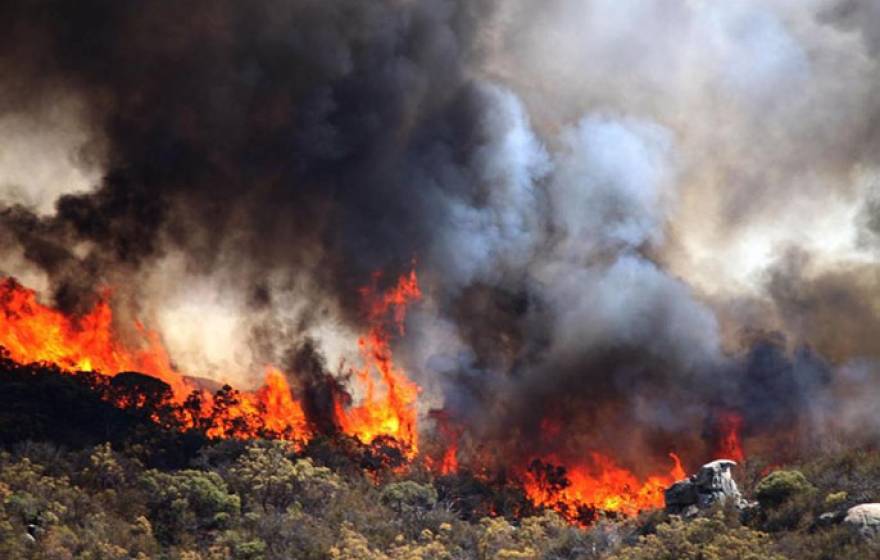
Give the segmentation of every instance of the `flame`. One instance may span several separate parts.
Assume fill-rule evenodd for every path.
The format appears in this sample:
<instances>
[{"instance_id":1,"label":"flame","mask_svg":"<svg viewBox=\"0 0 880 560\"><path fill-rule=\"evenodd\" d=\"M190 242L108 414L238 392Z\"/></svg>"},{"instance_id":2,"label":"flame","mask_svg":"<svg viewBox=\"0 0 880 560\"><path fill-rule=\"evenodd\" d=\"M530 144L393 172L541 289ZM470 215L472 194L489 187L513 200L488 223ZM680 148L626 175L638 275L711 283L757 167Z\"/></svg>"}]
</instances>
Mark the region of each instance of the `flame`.
<instances>
[{"instance_id":1,"label":"flame","mask_svg":"<svg viewBox=\"0 0 880 560\"><path fill-rule=\"evenodd\" d=\"M440 409L430 410L430 416L435 420L436 434L440 437L435 438L435 445L430 454L424 457L425 466L434 473L441 476L455 474L459 469L458 453L459 449L459 441L464 430L455 424L447 411ZM440 453L436 452L439 446Z\"/></svg>"},{"instance_id":2,"label":"flame","mask_svg":"<svg viewBox=\"0 0 880 560\"><path fill-rule=\"evenodd\" d=\"M686 474L677 455L669 453L674 463L668 474L652 475L642 481L631 472L619 466L612 458L594 451L587 462L561 467L553 457L532 461L524 477L524 489L528 498L536 505L554 509L572 522L592 521L597 511L621 513L627 515L634 515L641 511L664 506L663 490L676 481L685 478Z\"/></svg>"},{"instance_id":3,"label":"flame","mask_svg":"<svg viewBox=\"0 0 880 560\"><path fill-rule=\"evenodd\" d=\"M458 451L456 442L452 442L446 449L437 468L437 472L441 475L449 475L458 471L459 466L457 456Z\"/></svg>"},{"instance_id":4,"label":"flame","mask_svg":"<svg viewBox=\"0 0 880 560\"><path fill-rule=\"evenodd\" d=\"M95 306L84 315L74 318L39 302L35 291L25 288L11 278L0 281L0 310L4 319L0 324L0 344L14 361L50 363L68 371L93 371L112 376L124 371L135 371L158 378L169 385L185 427L201 427L207 436L218 438L278 437L306 442L312 434L303 406L294 396L284 374L274 366L267 366L264 385L254 392L241 392L227 386L215 395L199 390L180 372L174 368L158 333L136 324L142 339L141 348L133 349L122 344L115 335L108 291L104 291ZM400 278L394 288L383 294L377 294L373 286L361 290L367 305L368 332L357 341L364 365L355 375L366 393L360 405L348 408L341 400L335 403L335 413L342 432L370 444L379 437L392 438L401 445L410 459L418 452L416 401L420 390L394 363L389 341L388 325L389 321L400 334L404 334L404 321L407 305L421 296L416 274L414 269Z\"/></svg>"},{"instance_id":5,"label":"flame","mask_svg":"<svg viewBox=\"0 0 880 560\"><path fill-rule=\"evenodd\" d=\"M720 414L718 418L718 428L721 433L715 454L717 458L724 458L733 460L741 463L745 458L745 454L743 450L740 436L743 424L743 419L741 415L735 412L727 411Z\"/></svg>"},{"instance_id":6,"label":"flame","mask_svg":"<svg viewBox=\"0 0 880 560\"><path fill-rule=\"evenodd\" d=\"M143 336L146 347L135 350L127 349L117 341L113 332L113 315L108 301L109 291L104 291L101 298L89 312L77 319L69 318L61 312L38 302L35 291L25 288L12 279L8 278L0 282L0 307L3 317L0 327L0 345L6 349L12 359L21 363L39 362L55 364L63 369L75 371L96 371L112 375L124 371L138 371L160 379L170 386L176 398L182 401L194 388L173 368L157 332L136 325Z\"/></svg>"},{"instance_id":7,"label":"flame","mask_svg":"<svg viewBox=\"0 0 880 560\"><path fill-rule=\"evenodd\" d=\"M388 325L389 319L400 335L405 334L404 321L407 305L422 296L415 270L400 277L396 285L384 294L377 294L375 288L375 276L373 286L360 290L367 305L367 318L370 326L368 332L358 340L358 350L365 365L354 373L364 390L364 395L360 405L349 407L339 399L334 404L337 422L343 432L368 444L381 437L391 437L403 446L403 451L410 459L418 453L417 411L416 406L420 387L406 376L394 363L389 341ZM378 390L377 381L381 382L383 391Z\"/></svg>"},{"instance_id":8,"label":"flame","mask_svg":"<svg viewBox=\"0 0 880 560\"><path fill-rule=\"evenodd\" d=\"M264 385L255 392L237 393L235 399L227 407L219 408L215 398L211 403L213 409L223 411L211 417L212 421L206 435L216 438L236 438L240 439L270 436L283 439L304 442L311 438L312 432L301 403L294 399L289 385L283 373L273 366L266 366Z\"/></svg>"},{"instance_id":9,"label":"flame","mask_svg":"<svg viewBox=\"0 0 880 560\"><path fill-rule=\"evenodd\" d=\"M170 386L174 402L180 406L179 415L185 428L202 426L209 437L256 437L265 433L299 440L311 434L301 404L295 400L284 375L277 368L267 367L264 386L254 392L239 392L231 390L215 395L199 390L174 368L157 332L147 329L139 323L135 324L143 339L141 348L130 349L117 340L113 328L113 316L109 301L109 291L105 290L96 305L81 317L71 318L60 311L40 303L35 292L8 278L0 281L0 346L6 349L10 358L20 363L50 363L68 371L95 371L111 377L125 371L136 371L159 379ZM137 405L120 401L118 406Z\"/></svg>"},{"instance_id":10,"label":"flame","mask_svg":"<svg viewBox=\"0 0 880 560\"><path fill-rule=\"evenodd\" d=\"M274 366L267 366L264 386L257 392L257 400L266 407L266 427L270 430L281 433L289 430L295 433L302 434L309 432L307 420L302 404L293 398L292 392L284 374Z\"/></svg>"}]
</instances>

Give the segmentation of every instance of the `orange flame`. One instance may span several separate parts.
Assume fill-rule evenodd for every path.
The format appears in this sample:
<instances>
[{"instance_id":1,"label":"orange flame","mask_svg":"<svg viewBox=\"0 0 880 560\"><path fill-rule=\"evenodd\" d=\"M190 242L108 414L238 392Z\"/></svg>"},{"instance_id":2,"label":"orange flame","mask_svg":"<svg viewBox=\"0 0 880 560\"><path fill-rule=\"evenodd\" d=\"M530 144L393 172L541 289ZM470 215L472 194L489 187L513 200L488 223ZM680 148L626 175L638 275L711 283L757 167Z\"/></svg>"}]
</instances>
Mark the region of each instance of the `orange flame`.
<instances>
[{"instance_id":1,"label":"orange flame","mask_svg":"<svg viewBox=\"0 0 880 560\"><path fill-rule=\"evenodd\" d=\"M157 332L136 325L143 338L143 347L132 350L118 341L113 330L113 316L107 291L90 312L74 319L38 301L35 291L23 287L11 278L0 281L0 345L8 351L10 358L21 363L50 363L69 371L95 371L112 376L124 371L137 371L157 378L170 385L175 403L184 406L190 417L187 426L202 426L209 437L254 437L267 435L305 441L312 435L302 404L294 398L284 374L272 366L267 367L264 385L255 392L240 392L228 387L214 395L198 391L194 384L174 368ZM346 408L342 402L334 403L337 420L343 432L369 444L379 436L389 436L401 443L410 459L418 452L416 399L421 389L394 364L386 324L390 320L401 335L407 304L422 296L414 270L400 278L396 286L385 294L376 294L372 287L363 290L370 330L357 341L365 366L355 373L366 394L358 406ZM195 390L196 404L188 404ZM382 383L384 390L381 395L376 382Z\"/></svg>"},{"instance_id":2,"label":"orange flame","mask_svg":"<svg viewBox=\"0 0 880 560\"><path fill-rule=\"evenodd\" d=\"M145 340L146 348L131 351L116 341L113 331L113 315L107 299L109 293L105 291L101 300L88 313L77 319L70 319L60 311L38 303L35 291L23 287L12 279L5 279L0 284L0 308L4 318L0 325L0 346L5 347L13 360L23 363L36 362L52 363L64 369L78 371L97 371L112 375L124 371L136 371L148 374L162 380L170 386L176 398L182 401L193 388L183 377L172 368L168 355L161 343L158 333L137 325Z\"/></svg>"},{"instance_id":3,"label":"orange flame","mask_svg":"<svg viewBox=\"0 0 880 560\"><path fill-rule=\"evenodd\" d=\"M439 437L435 438L435 445L431 452L424 457L425 466L432 472L438 475L443 476L454 474L459 470L458 454L459 450L459 440L463 432L461 428L455 425L446 411L437 409L430 412L430 416L434 419L436 432Z\"/></svg>"},{"instance_id":4,"label":"orange flame","mask_svg":"<svg viewBox=\"0 0 880 560\"><path fill-rule=\"evenodd\" d=\"M255 392L240 393L233 405L224 409L222 414L212 417L212 424L206 433L209 437L222 438L237 438L241 439L269 435L289 440L308 441L312 434L302 405L294 399L288 383L283 373L273 366L267 366L264 385Z\"/></svg>"},{"instance_id":5,"label":"orange flame","mask_svg":"<svg viewBox=\"0 0 880 560\"><path fill-rule=\"evenodd\" d=\"M158 333L136 324L145 342L142 348L133 350L117 341L113 328L113 315L108 300L109 292L105 291L98 303L87 313L78 318L71 318L59 311L39 302L35 292L8 278L0 282L0 346L6 349L11 359L21 363L49 363L69 371L93 371L112 376L124 371L137 371L157 378L170 385L175 403L183 405L194 392L202 400L197 410L188 412L196 415L185 426L208 423L205 433L210 437L254 437L263 433L271 433L299 440L310 434L302 406L294 399L284 375L274 367L267 368L265 385L255 392L236 393L237 398L219 407L216 399L206 392L199 393L195 386L173 367Z\"/></svg>"},{"instance_id":6,"label":"orange flame","mask_svg":"<svg viewBox=\"0 0 880 560\"><path fill-rule=\"evenodd\" d=\"M365 443L370 443L382 436L390 436L403 445L405 454L412 459L418 452L417 412L416 403L421 388L408 378L405 373L394 364L387 329L389 315L399 334L404 334L404 319L408 304L422 297L415 270L399 278L395 287L383 294L376 294L374 286L362 290L362 295L367 303L367 316L370 326L369 331L357 341L364 366L354 373L365 391L361 404L348 408L339 399L335 404L336 421L344 433L355 437ZM377 376L385 391L381 395L377 388Z\"/></svg>"},{"instance_id":7,"label":"orange flame","mask_svg":"<svg viewBox=\"0 0 880 560\"><path fill-rule=\"evenodd\" d=\"M613 459L595 451L590 456L589 462L576 464L565 467L554 467L551 463L557 463L552 456L542 461L534 461L524 477L524 488L527 496L535 505L552 508L571 521L581 521L582 511L595 511L616 512L627 515L634 515L640 511L660 507L664 505L663 490L676 481L685 478L686 474L677 455L669 453L674 463L668 474L653 475L642 481L631 472L617 465Z\"/></svg>"},{"instance_id":8,"label":"orange flame","mask_svg":"<svg viewBox=\"0 0 880 560\"><path fill-rule=\"evenodd\" d=\"M745 454L743 450L740 436L743 424L743 420L742 416L735 412L728 411L721 414L718 419L718 427L721 433L715 454L719 458L730 459L741 463L745 458Z\"/></svg>"},{"instance_id":9,"label":"orange flame","mask_svg":"<svg viewBox=\"0 0 880 560\"><path fill-rule=\"evenodd\" d=\"M452 442L445 450L437 469L438 474L443 475L448 475L456 473L459 467L457 455L458 451L456 442Z\"/></svg>"}]
</instances>

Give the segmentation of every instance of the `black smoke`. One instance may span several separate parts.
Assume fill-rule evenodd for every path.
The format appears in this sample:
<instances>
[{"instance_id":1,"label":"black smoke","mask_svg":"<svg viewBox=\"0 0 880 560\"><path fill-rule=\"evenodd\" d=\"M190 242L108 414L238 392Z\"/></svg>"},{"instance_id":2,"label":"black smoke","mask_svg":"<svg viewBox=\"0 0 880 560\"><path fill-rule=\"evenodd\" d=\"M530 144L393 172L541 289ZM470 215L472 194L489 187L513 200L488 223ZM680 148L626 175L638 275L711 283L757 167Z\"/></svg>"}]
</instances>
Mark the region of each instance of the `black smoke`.
<instances>
[{"instance_id":1,"label":"black smoke","mask_svg":"<svg viewBox=\"0 0 880 560\"><path fill-rule=\"evenodd\" d=\"M94 193L62 197L54 217L41 223L21 208L5 209L2 227L25 248L27 259L51 274L59 304L85 294L81 279L89 277L91 285L123 266L131 276L172 247L184 250L194 271L207 272L232 265L255 286L273 270L307 269L329 296L352 300L355 289L372 270L402 268L414 255L423 253L433 225L430 190L446 188L440 176L467 147L441 129L469 125L467 64L479 51L475 23L487 7L485 2L269 2L254 6L238 2L146 3L136 7L108 1L40 2L6 3L0 15L13 26L0 47L3 72L19 81L2 93L6 110L34 110L63 92L86 98L93 134L107 144L107 176ZM91 244L86 255L73 255L69 247L83 240Z\"/></svg>"}]
</instances>

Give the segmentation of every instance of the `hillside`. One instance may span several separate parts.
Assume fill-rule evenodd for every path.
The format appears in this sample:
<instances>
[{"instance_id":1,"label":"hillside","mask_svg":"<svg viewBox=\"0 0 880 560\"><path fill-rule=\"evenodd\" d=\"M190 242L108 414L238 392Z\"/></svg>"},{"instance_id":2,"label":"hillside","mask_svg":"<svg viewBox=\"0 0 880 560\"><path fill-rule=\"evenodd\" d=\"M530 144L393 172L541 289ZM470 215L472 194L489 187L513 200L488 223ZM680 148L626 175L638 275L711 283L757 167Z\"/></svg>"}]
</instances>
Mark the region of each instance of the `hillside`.
<instances>
[{"instance_id":1,"label":"hillside","mask_svg":"<svg viewBox=\"0 0 880 560\"><path fill-rule=\"evenodd\" d=\"M801 471L805 479L761 465L757 457L734 472L746 497L761 498L761 506L745 517L732 508L714 508L687 522L656 509L631 518L601 514L588 527L570 523L551 510L533 507L515 484L464 473L438 477L422 467L399 468L382 461L381 451L346 440L321 439L302 449L277 441L212 440L191 431L182 433L157 426L146 410L121 409L108 405L78 378L40 366L21 366L6 360L0 378L0 426L4 450L0 455L0 558L79 558L121 560L130 558L272 560L291 559L530 559L637 560L832 559L877 557L880 547L843 526L818 527L819 514L880 498L880 452L847 452L785 467ZM784 480L768 492L762 471Z\"/></svg>"}]
</instances>

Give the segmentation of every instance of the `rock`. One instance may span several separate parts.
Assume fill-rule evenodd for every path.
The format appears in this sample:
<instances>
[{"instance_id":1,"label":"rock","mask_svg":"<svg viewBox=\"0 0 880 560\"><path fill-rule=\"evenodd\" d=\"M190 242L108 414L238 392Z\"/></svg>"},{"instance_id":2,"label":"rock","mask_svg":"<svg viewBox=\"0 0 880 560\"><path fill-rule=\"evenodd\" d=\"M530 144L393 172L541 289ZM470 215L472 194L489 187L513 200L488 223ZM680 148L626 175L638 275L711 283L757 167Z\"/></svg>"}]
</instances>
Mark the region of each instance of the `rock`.
<instances>
[{"instance_id":1,"label":"rock","mask_svg":"<svg viewBox=\"0 0 880 560\"><path fill-rule=\"evenodd\" d=\"M694 483L697 489L698 499L697 505L701 508L706 508L718 503L723 503L731 499L738 504L743 501L741 495L731 474L731 468L737 464L731 460L721 459L703 465L695 476Z\"/></svg>"},{"instance_id":2,"label":"rock","mask_svg":"<svg viewBox=\"0 0 880 560\"><path fill-rule=\"evenodd\" d=\"M702 509L706 509L718 503L727 503L731 501L741 510L746 509L749 505L747 501L743 499L731 475L731 469L737 462L725 459L720 459L703 465L696 474L677 482L665 490L664 495L667 513L682 515L688 517L695 515Z\"/></svg>"},{"instance_id":3,"label":"rock","mask_svg":"<svg viewBox=\"0 0 880 560\"><path fill-rule=\"evenodd\" d=\"M44 534L45 530L38 525L32 523L27 525L27 531L28 535L29 535L35 539L40 538Z\"/></svg>"},{"instance_id":4,"label":"rock","mask_svg":"<svg viewBox=\"0 0 880 560\"><path fill-rule=\"evenodd\" d=\"M839 524L844 518L847 512L837 512L833 511L823 513L815 520L815 527L824 528Z\"/></svg>"},{"instance_id":5,"label":"rock","mask_svg":"<svg viewBox=\"0 0 880 560\"><path fill-rule=\"evenodd\" d=\"M875 538L880 537L880 503L867 503L854 506L848 509L842 523L854 528L862 535L869 538Z\"/></svg>"},{"instance_id":6,"label":"rock","mask_svg":"<svg viewBox=\"0 0 880 560\"><path fill-rule=\"evenodd\" d=\"M676 482L672 486L665 490L664 496L667 509L673 508L682 509L692 505L697 504L699 499L696 486L689 478L681 481Z\"/></svg>"}]
</instances>

